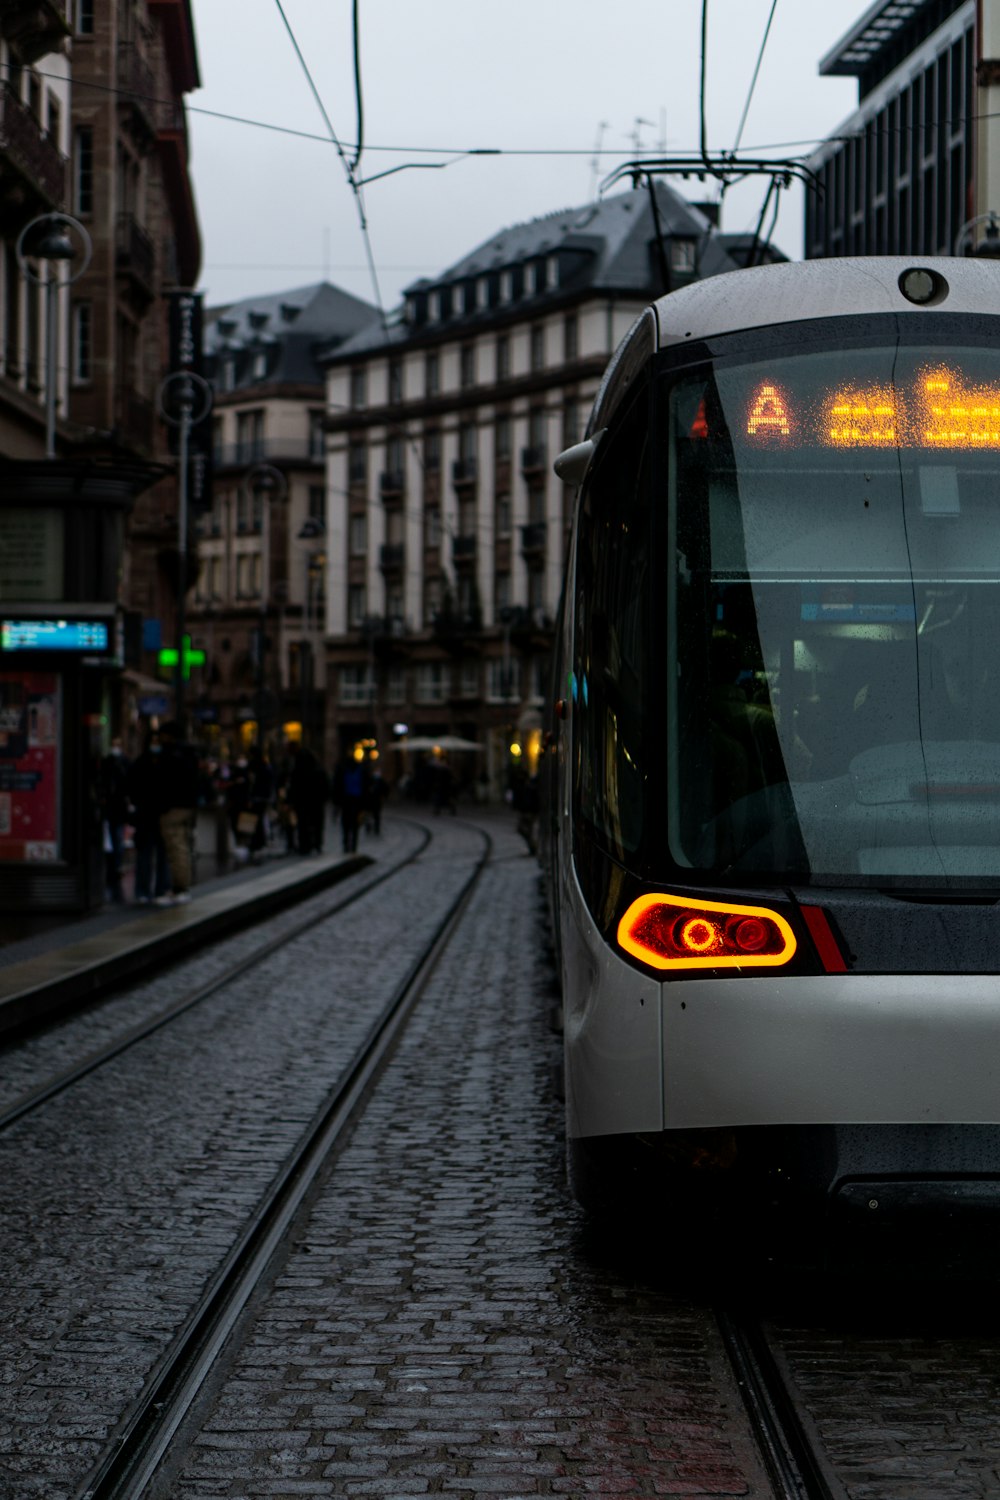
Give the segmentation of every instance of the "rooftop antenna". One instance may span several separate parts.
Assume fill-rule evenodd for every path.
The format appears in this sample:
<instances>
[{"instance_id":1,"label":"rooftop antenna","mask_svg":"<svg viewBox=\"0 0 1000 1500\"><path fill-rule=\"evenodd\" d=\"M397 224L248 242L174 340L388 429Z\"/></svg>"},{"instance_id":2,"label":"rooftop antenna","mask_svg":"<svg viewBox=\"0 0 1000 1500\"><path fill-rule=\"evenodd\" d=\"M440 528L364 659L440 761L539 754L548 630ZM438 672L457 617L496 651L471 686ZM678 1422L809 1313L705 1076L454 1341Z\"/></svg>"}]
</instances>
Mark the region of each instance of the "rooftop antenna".
<instances>
[{"instance_id":1,"label":"rooftop antenna","mask_svg":"<svg viewBox=\"0 0 1000 1500\"><path fill-rule=\"evenodd\" d=\"M656 128L654 122L648 120L640 117L636 117L634 123L634 129L630 137L633 144L636 155L640 155L642 151L641 136L641 127L646 126L652 129Z\"/></svg>"}]
</instances>

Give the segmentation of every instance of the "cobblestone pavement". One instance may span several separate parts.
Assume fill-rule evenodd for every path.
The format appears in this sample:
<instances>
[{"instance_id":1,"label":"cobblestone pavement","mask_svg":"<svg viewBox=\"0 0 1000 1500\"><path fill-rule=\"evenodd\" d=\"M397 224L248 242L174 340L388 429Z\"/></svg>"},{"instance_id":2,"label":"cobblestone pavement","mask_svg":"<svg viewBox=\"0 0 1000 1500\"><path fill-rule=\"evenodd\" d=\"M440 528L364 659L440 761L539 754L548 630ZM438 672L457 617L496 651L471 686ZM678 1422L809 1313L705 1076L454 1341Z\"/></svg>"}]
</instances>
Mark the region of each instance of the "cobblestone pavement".
<instances>
[{"instance_id":1,"label":"cobblestone pavement","mask_svg":"<svg viewBox=\"0 0 1000 1500\"><path fill-rule=\"evenodd\" d=\"M551 1003L538 874L509 823L494 823L495 857L371 1101L209 1382L198 1420L180 1433L149 1500L291 1500L307 1496L608 1497L770 1497L710 1307L725 1285L699 1285L657 1267L658 1247L619 1245L613 1255L594 1245L564 1187L561 1112L549 1076L559 1047L548 1026ZM435 844L399 885L324 925L170 1028L0 1139L0 1500L64 1500L79 1490L107 1437L368 1023L380 996L392 990L481 845L462 820L442 819ZM823 1286L799 1307L775 1316L783 1361L849 1500L994 1500L1000 1491L997 1301L973 1306L958 1324L938 1306L835 1302Z\"/></svg>"},{"instance_id":2,"label":"cobblestone pavement","mask_svg":"<svg viewBox=\"0 0 1000 1500\"><path fill-rule=\"evenodd\" d=\"M561 1120L549 1079L555 1041L546 1027L551 996L541 956L540 887L534 865L508 837L352 1139L307 1218L299 1226L288 1260L252 1312L244 1345L224 1376L188 1458L153 1485L159 1500L213 1497L374 1496L700 1496L769 1496L747 1437L741 1404L707 1310L690 1298L644 1284L590 1256L563 1182Z\"/></svg>"},{"instance_id":3,"label":"cobblestone pavement","mask_svg":"<svg viewBox=\"0 0 1000 1500\"><path fill-rule=\"evenodd\" d=\"M116 991L109 998L65 1016L56 1024L5 1049L0 1075L0 1112L44 1081L161 1013L182 995L209 982L268 941L290 931L311 916L330 909L358 889L363 889L379 875L381 866L403 858L418 847L423 833L420 823L391 815L383 821L383 834L379 837L365 836L360 851L375 856L377 863L301 902L296 903L185 958L182 964L150 972L129 988Z\"/></svg>"},{"instance_id":4,"label":"cobblestone pavement","mask_svg":"<svg viewBox=\"0 0 1000 1500\"><path fill-rule=\"evenodd\" d=\"M427 853L394 882L392 900L377 890L264 962L230 986L0 1135L0 1498L57 1500L77 1492L112 1429L185 1316L391 991L396 987L483 846L478 831L449 821Z\"/></svg>"}]
</instances>

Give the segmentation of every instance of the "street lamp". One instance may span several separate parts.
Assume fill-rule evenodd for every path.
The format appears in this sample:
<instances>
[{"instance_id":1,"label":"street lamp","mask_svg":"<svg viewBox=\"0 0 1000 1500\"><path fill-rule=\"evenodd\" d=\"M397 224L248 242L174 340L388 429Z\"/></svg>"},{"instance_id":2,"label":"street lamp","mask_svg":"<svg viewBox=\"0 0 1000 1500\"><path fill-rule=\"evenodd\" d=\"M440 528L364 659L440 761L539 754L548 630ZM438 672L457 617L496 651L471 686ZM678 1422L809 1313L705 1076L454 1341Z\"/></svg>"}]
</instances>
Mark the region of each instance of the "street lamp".
<instances>
[{"instance_id":1,"label":"street lamp","mask_svg":"<svg viewBox=\"0 0 1000 1500\"><path fill-rule=\"evenodd\" d=\"M1000 258L1000 221L996 212L991 210L968 221L962 226L956 238L954 252L956 256L967 255L979 258ZM978 244L974 244L975 232L979 226L985 226L983 235Z\"/></svg>"},{"instance_id":2,"label":"street lamp","mask_svg":"<svg viewBox=\"0 0 1000 1500\"><path fill-rule=\"evenodd\" d=\"M267 613L269 601L271 536L271 510L269 499L284 500L288 493L288 485L284 473L274 465L264 461L258 461L251 464L243 476L242 487L244 494L249 498L252 511L254 494L262 493L269 497L262 505L261 530L261 591L257 659L257 694L256 713L258 746L263 744L263 726L265 715L265 650Z\"/></svg>"},{"instance_id":3,"label":"street lamp","mask_svg":"<svg viewBox=\"0 0 1000 1500\"><path fill-rule=\"evenodd\" d=\"M15 252L19 267L25 278L46 290L46 460L55 458L55 431L57 356L57 296L60 286L71 286L86 270L91 260L92 244L89 233L79 221L63 213L54 212L34 219L23 228L16 243ZM67 265L77 257L77 250L69 233L72 229L81 241L83 259L76 271L60 280L58 266L60 262ZM46 262L46 276L44 280L29 264L29 259Z\"/></svg>"}]
</instances>

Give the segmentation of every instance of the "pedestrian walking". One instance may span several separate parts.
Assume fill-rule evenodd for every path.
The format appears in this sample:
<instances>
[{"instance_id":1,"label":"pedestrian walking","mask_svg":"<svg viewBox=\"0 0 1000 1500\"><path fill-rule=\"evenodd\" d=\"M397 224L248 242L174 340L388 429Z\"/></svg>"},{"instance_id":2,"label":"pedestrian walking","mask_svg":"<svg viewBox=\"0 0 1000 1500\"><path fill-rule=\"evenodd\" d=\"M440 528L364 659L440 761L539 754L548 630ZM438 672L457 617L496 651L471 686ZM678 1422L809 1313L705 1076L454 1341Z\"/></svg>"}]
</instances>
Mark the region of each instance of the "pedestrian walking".
<instances>
[{"instance_id":1,"label":"pedestrian walking","mask_svg":"<svg viewBox=\"0 0 1000 1500\"><path fill-rule=\"evenodd\" d=\"M165 847L160 827L161 802L162 798L159 776L159 759L163 751L156 735L150 733L141 752L128 768L127 791L134 834L135 864L134 898L137 904L144 905L166 895L171 887Z\"/></svg>"},{"instance_id":2,"label":"pedestrian walking","mask_svg":"<svg viewBox=\"0 0 1000 1500\"><path fill-rule=\"evenodd\" d=\"M333 803L339 808L342 831L344 852L355 852L357 847L358 829L366 791L366 778L363 763L349 756L343 758L336 767L333 780Z\"/></svg>"},{"instance_id":3,"label":"pedestrian walking","mask_svg":"<svg viewBox=\"0 0 1000 1500\"><path fill-rule=\"evenodd\" d=\"M190 901L192 877L192 847L198 791L198 765L193 749L183 741L179 724L169 720L159 728L161 751L157 766L161 806L160 827L166 851L171 883L171 892L156 899L159 904L178 904Z\"/></svg>"},{"instance_id":4,"label":"pedestrian walking","mask_svg":"<svg viewBox=\"0 0 1000 1500\"><path fill-rule=\"evenodd\" d=\"M113 737L108 753L102 758L99 771L99 799L103 825L103 837L105 857L106 898L120 904L123 900L122 879L125 833L129 809L127 783L129 763L123 753L121 740Z\"/></svg>"},{"instance_id":5,"label":"pedestrian walking","mask_svg":"<svg viewBox=\"0 0 1000 1500\"><path fill-rule=\"evenodd\" d=\"M300 746L294 755L288 782L288 800L295 814L299 853L322 852L325 807L329 792L328 779L316 756L309 749Z\"/></svg>"},{"instance_id":6,"label":"pedestrian walking","mask_svg":"<svg viewBox=\"0 0 1000 1500\"><path fill-rule=\"evenodd\" d=\"M382 774L376 765L371 774L367 788L366 809L369 819L372 833L379 836L381 832L381 824L382 806L388 794L388 787Z\"/></svg>"}]
</instances>

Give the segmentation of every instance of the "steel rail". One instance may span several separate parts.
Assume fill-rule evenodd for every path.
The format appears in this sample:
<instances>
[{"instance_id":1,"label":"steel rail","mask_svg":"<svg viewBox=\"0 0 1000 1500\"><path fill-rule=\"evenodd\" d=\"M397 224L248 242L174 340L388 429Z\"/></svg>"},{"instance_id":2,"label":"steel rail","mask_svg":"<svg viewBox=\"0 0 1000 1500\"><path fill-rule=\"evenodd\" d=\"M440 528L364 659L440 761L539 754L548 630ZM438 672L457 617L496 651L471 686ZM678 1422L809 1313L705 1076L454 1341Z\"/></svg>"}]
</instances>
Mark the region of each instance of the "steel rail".
<instances>
[{"instance_id":1,"label":"steel rail","mask_svg":"<svg viewBox=\"0 0 1000 1500\"><path fill-rule=\"evenodd\" d=\"M772 1352L761 1320L747 1311L716 1306L715 1314L722 1339L737 1381L761 1455L778 1500L846 1500L846 1492L829 1473L796 1408L794 1398Z\"/></svg>"},{"instance_id":2,"label":"steel rail","mask_svg":"<svg viewBox=\"0 0 1000 1500\"><path fill-rule=\"evenodd\" d=\"M429 829L420 824L423 839L409 855L366 881L362 886L275 937L259 945L246 957L236 961L212 979L182 996L154 1017L138 1023L123 1034L28 1092L0 1114L0 1134L19 1120L195 1007L260 963L316 926L336 915L382 884L392 879L422 854L433 836ZM120 990L120 984L116 983L110 988Z\"/></svg>"},{"instance_id":3,"label":"steel rail","mask_svg":"<svg viewBox=\"0 0 1000 1500\"><path fill-rule=\"evenodd\" d=\"M188 1415L211 1368L288 1233L296 1214L363 1108L458 925L492 851L491 836L479 829L485 846L470 875L437 926L423 953L399 985L268 1189L227 1258L149 1376L142 1393L119 1424L103 1456L73 1500L136 1500L152 1478L181 1424Z\"/></svg>"}]
</instances>

